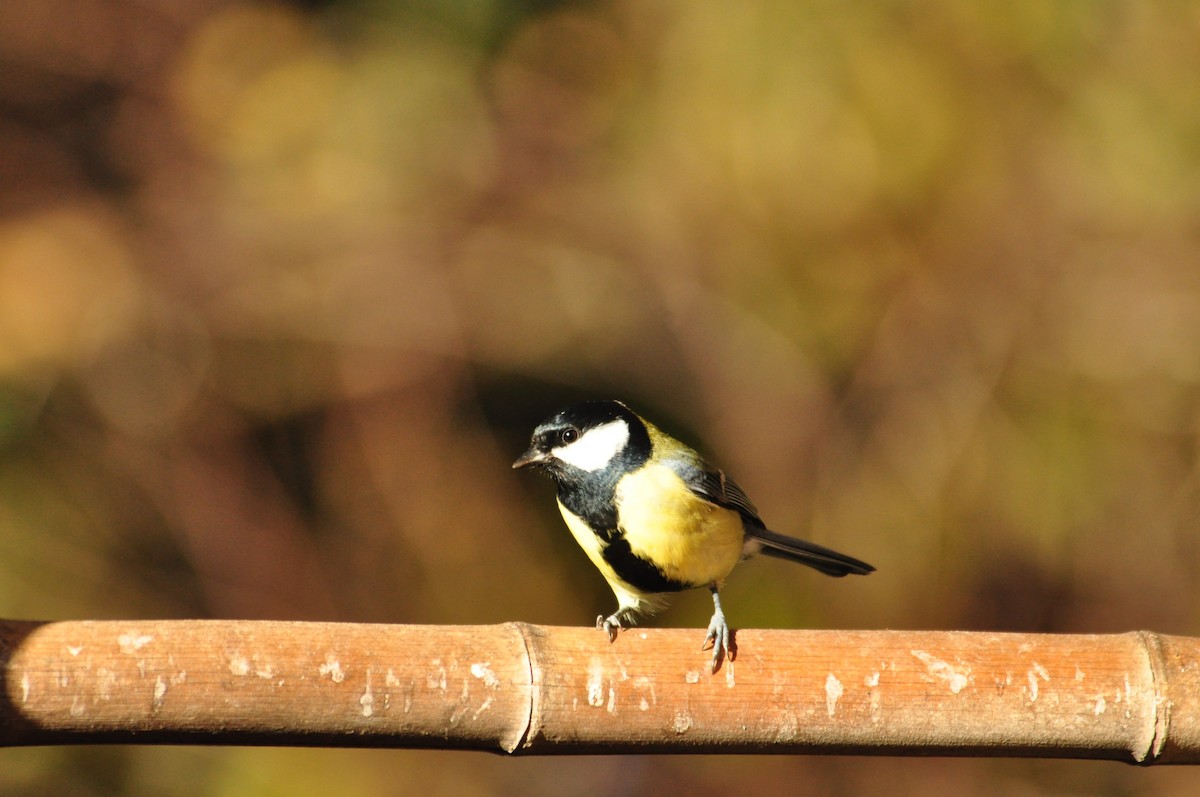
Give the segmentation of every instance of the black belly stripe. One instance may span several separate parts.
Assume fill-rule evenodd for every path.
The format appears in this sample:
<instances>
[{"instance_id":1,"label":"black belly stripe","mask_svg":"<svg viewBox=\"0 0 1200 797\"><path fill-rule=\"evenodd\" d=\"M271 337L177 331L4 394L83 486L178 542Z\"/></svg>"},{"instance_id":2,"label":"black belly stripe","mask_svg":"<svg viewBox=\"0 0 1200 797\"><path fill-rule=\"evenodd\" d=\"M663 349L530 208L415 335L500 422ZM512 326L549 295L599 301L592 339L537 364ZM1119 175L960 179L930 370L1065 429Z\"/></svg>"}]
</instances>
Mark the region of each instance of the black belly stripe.
<instances>
[{"instance_id":1,"label":"black belly stripe","mask_svg":"<svg viewBox=\"0 0 1200 797\"><path fill-rule=\"evenodd\" d=\"M647 559L637 556L632 552L628 542L623 536L618 535L610 538L608 545L603 549L603 557L617 575L626 583L637 590L647 593L677 592L692 588L698 585L687 584L667 577L660 569Z\"/></svg>"}]
</instances>

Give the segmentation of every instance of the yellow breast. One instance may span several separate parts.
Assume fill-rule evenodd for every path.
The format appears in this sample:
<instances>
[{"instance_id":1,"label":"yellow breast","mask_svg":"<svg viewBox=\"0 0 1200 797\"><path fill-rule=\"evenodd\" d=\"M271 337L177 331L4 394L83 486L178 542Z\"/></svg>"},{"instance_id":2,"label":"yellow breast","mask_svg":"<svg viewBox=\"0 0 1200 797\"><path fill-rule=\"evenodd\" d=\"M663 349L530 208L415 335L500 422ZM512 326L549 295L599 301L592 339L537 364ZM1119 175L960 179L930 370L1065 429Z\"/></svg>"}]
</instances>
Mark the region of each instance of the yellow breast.
<instances>
[{"instance_id":1,"label":"yellow breast","mask_svg":"<svg viewBox=\"0 0 1200 797\"><path fill-rule=\"evenodd\" d=\"M698 586L722 582L741 558L744 534L743 524L737 512L717 506L700 498L690 491L679 475L666 466L651 464L623 478L617 486L616 501L621 527L633 553L654 562L669 578Z\"/></svg>"}]
</instances>

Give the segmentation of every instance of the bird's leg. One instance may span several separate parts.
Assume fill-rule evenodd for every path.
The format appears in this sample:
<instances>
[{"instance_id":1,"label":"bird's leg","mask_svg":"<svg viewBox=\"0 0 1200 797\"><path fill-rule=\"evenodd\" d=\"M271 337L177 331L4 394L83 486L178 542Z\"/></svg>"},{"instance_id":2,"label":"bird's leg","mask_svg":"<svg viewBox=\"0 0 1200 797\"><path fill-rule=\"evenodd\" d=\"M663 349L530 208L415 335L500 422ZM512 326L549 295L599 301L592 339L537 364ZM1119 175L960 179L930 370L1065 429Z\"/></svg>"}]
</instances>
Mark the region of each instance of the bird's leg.
<instances>
[{"instance_id":1,"label":"bird's leg","mask_svg":"<svg viewBox=\"0 0 1200 797\"><path fill-rule=\"evenodd\" d=\"M631 607L622 606L615 612L606 618L602 615L598 616L596 622L596 627L605 631L609 638L610 643L615 641L618 632L622 627L622 620L627 618L633 611Z\"/></svg>"},{"instance_id":2,"label":"bird's leg","mask_svg":"<svg viewBox=\"0 0 1200 797\"><path fill-rule=\"evenodd\" d=\"M731 639L731 632L721 607L717 585L713 583L710 587L714 604L714 613L710 621L705 639L701 649L707 649L711 643L713 649L712 664L712 672L716 671L723 656L727 656L730 661L734 659L736 651Z\"/></svg>"}]
</instances>

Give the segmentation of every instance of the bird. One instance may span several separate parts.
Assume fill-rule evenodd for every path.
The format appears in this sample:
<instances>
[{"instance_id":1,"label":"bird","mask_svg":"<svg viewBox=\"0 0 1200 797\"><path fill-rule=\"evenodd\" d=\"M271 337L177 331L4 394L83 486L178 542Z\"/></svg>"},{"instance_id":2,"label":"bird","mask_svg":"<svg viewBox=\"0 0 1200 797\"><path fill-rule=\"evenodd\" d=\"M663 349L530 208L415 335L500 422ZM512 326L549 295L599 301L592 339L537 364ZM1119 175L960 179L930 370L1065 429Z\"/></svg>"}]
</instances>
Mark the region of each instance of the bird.
<instances>
[{"instance_id":1,"label":"bird","mask_svg":"<svg viewBox=\"0 0 1200 797\"><path fill-rule=\"evenodd\" d=\"M592 400L574 404L552 414L534 428L529 447L512 465L513 469L534 468L556 483L558 507L569 531L610 586L619 606L610 616L599 615L595 623L614 642L621 628L636 621L636 616L660 611L674 592L706 587L711 593L714 609L701 649L712 647L711 669L715 672L724 656L732 661L736 654L718 591L738 562L760 553L804 564L830 576L867 575L876 569L870 564L822 546L769 530L745 492L722 470L710 464L698 452L659 429L619 400Z\"/></svg>"}]
</instances>

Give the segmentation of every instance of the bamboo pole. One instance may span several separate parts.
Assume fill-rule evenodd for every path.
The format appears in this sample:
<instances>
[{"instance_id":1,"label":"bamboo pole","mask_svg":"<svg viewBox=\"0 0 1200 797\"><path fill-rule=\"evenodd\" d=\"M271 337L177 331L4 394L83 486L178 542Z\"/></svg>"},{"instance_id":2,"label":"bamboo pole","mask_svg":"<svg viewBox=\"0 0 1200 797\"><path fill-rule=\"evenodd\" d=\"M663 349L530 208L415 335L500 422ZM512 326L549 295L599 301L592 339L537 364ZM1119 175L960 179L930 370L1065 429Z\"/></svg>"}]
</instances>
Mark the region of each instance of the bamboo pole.
<instances>
[{"instance_id":1,"label":"bamboo pole","mask_svg":"<svg viewBox=\"0 0 1200 797\"><path fill-rule=\"evenodd\" d=\"M510 753L727 752L983 755L1113 759L1142 764L1200 762L1200 639L1136 632L1114 635L1046 635L950 632L741 630L736 637L738 657L712 673L694 630L627 629L611 645L600 631L510 623L496 626L416 626L244 621L82 621L78 622L0 622L0 745L114 743L253 744L462 748Z\"/></svg>"}]
</instances>

